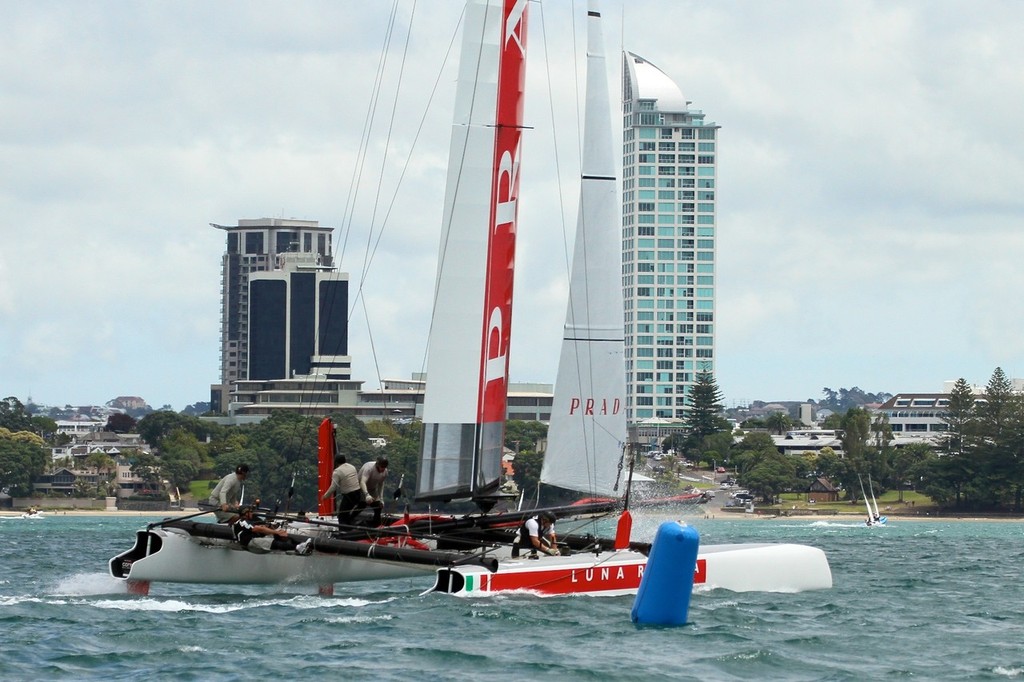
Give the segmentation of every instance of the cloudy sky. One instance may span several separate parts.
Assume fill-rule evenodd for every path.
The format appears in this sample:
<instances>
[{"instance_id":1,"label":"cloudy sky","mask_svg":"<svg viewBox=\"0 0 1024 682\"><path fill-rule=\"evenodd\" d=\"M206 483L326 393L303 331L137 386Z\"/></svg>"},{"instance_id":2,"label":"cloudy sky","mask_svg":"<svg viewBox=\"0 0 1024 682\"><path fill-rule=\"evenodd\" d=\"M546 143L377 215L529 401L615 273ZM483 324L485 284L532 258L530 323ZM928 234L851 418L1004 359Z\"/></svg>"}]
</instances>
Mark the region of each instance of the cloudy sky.
<instances>
[{"instance_id":1,"label":"cloudy sky","mask_svg":"<svg viewBox=\"0 0 1024 682\"><path fill-rule=\"evenodd\" d=\"M0 3L5 39L0 61L0 393L47 404L99 404L119 395L140 395L155 407L205 401L218 377L220 262L225 237L208 223L234 224L238 218L295 217L335 227L338 254L364 299L353 311L350 344L355 378L406 377L423 366L456 67L450 49L462 10L458 1L380 2L123 2L50 0ZM997 365L1011 376L1024 376L1024 324L1017 293L1024 288L1024 134L1024 4L1011 1L745 1L632 0L604 3L612 92L618 92L618 51L628 48L661 67L721 129L719 151L718 382L730 405L750 401L820 399L822 387L859 387L868 391L934 391L957 376L983 384ZM563 1L531 6L526 137L511 380L553 382L566 294L566 252L575 224L579 146L577 87L581 85L584 4Z\"/></svg>"}]
</instances>

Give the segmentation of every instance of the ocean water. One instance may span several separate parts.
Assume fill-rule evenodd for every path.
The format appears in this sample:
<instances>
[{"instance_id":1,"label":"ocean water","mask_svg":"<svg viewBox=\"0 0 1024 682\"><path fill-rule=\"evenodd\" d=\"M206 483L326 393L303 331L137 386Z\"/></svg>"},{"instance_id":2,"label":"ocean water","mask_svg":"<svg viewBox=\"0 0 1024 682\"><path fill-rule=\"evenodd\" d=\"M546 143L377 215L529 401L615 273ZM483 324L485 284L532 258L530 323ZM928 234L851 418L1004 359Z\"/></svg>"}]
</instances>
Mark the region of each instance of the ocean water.
<instances>
[{"instance_id":1,"label":"ocean water","mask_svg":"<svg viewBox=\"0 0 1024 682\"><path fill-rule=\"evenodd\" d=\"M0 679L7 681L63 679L88 680L211 680L288 679L461 680L497 676L528 680L859 680L893 678L928 680L1024 680L1024 523L892 521L888 527L871 529L851 521L689 519L704 544L747 541L794 542L821 547L829 557L835 584L831 590L790 594L737 593L715 590L695 593L686 627L640 629L629 622L632 597L607 598L507 596L467 599L438 594L420 595L430 581L422 578L338 585L335 598L317 597L313 588L294 586L246 587L155 584L147 597L130 596L106 571L106 559L131 546L134 532L147 518L52 516L42 520L0 519ZM638 534L652 535L661 518L637 518Z\"/></svg>"}]
</instances>

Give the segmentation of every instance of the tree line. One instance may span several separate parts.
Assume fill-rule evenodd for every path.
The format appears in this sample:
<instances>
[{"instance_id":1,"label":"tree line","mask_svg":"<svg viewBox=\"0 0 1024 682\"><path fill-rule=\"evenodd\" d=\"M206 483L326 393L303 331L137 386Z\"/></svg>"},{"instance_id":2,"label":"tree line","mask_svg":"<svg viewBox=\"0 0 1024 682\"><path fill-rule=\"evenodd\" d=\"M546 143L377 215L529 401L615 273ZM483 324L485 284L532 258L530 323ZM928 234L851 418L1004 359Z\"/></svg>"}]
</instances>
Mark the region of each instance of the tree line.
<instances>
[{"instance_id":1,"label":"tree line","mask_svg":"<svg viewBox=\"0 0 1024 682\"><path fill-rule=\"evenodd\" d=\"M740 483L765 500L787 491L806 491L812 478L822 475L841 488L852 503L860 499L861 487L872 486L876 496L888 491L915 488L943 507L967 510L1011 510L1020 514L1024 495L1024 397L1015 391L1002 369L996 367L982 395L976 396L964 378L956 381L945 416L946 430L938 449L919 443L896 447L887 418L856 406L831 418L829 426L840 429L841 452L828 448L795 456L780 453L767 432L747 432L737 442L730 423L723 418L722 394L710 372L699 373L688 397L690 408L683 433L668 436L661 446L695 462L726 464L737 473ZM253 469L247 482L247 494L297 510L316 507L318 418L278 413L257 424L225 427L188 415L162 410L145 416L135 425L120 419L112 428L136 428L141 437L154 448L154 453L128 453L133 471L156 487L165 479L184 492L193 480L220 478L244 461ZM14 397L0 401L0 488L17 497L31 494L31 480L45 471L49 463L48 437L55 435L55 423L45 417L31 417ZM339 451L357 466L380 455L389 457L391 486L404 478L406 491L413 489L418 467L420 427L417 423L400 425L387 421L364 423L349 415L334 415ZM543 460L536 446L546 435L546 426L538 422L507 422L505 446L516 452L515 483L529 495L536 489ZM375 449L369 438L383 437L388 445ZM93 461L96 470L110 463Z\"/></svg>"}]
</instances>

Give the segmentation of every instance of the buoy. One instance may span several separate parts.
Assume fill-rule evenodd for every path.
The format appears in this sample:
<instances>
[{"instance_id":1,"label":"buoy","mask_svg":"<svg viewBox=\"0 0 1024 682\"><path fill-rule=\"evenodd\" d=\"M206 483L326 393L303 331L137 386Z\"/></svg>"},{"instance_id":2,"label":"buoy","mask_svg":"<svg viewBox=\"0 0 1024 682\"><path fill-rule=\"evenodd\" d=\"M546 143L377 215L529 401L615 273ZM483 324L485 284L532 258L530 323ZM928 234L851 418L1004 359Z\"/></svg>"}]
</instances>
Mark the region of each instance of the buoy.
<instances>
[{"instance_id":1,"label":"buoy","mask_svg":"<svg viewBox=\"0 0 1024 682\"><path fill-rule=\"evenodd\" d=\"M683 625L687 622L688 612L693 587L699 543L699 535L695 529L673 521L662 523L655 536L631 614L632 622L645 625Z\"/></svg>"}]
</instances>

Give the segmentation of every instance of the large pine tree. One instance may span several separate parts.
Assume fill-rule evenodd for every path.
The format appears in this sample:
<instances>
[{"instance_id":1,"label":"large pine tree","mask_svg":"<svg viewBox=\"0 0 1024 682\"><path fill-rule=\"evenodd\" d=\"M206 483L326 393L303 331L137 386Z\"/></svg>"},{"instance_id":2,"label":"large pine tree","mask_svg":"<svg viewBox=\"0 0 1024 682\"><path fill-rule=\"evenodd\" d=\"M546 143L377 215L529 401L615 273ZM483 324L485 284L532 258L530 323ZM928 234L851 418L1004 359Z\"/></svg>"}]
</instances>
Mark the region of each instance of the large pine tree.
<instances>
[{"instance_id":1,"label":"large pine tree","mask_svg":"<svg viewBox=\"0 0 1024 682\"><path fill-rule=\"evenodd\" d=\"M694 447L703 442L704 438L722 430L719 415L724 408L721 403L723 396L711 372L699 372L696 376L696 382L691 389L690 394L691 405L686 421L686 426L689 432L689 446Z\"/></svg>"}]
</instances>

